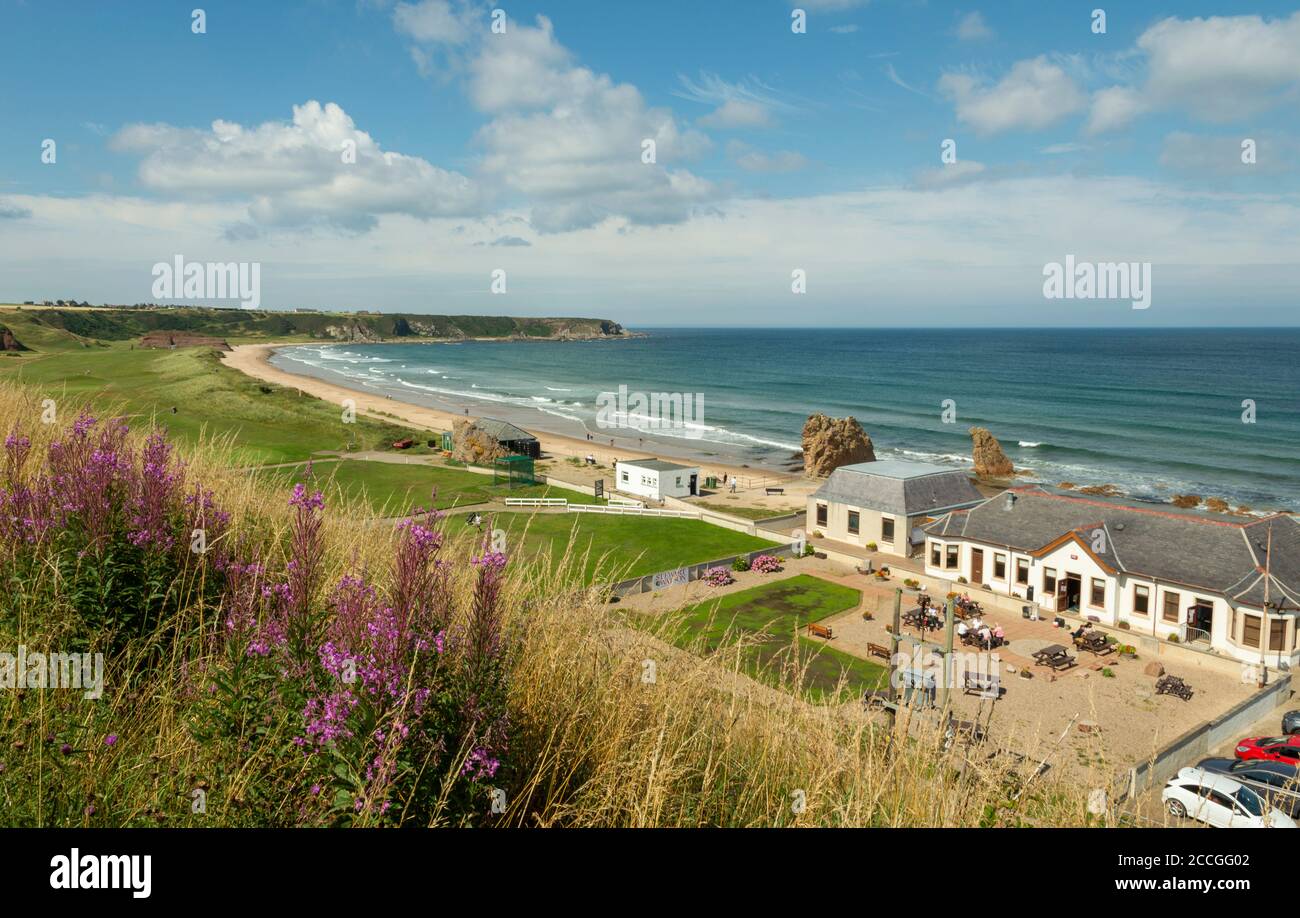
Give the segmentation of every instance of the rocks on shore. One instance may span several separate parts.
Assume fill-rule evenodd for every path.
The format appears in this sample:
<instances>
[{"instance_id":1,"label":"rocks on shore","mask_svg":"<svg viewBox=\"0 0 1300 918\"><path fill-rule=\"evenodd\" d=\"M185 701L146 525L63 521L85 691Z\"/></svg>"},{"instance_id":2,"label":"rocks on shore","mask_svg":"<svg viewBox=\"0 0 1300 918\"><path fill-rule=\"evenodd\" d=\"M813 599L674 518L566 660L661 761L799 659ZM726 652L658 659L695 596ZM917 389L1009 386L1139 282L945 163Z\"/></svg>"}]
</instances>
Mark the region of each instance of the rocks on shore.
<instances>
[{"instance_id":1,"label":"rocks on shore","mask_svg":"<svg viewBox=\"0 0 1300 918\"><path fill-rule=\"evenodd\" d=\"M154 331L146 334L139 340L139 346L143 348L163 348L209 346L225 351L233 350L225 340L218 337L200 335L181 331Z\"/></svg>"},{"instance_id":2,"label":"rocks on shore","mask_svg":"<svg viewBox=\"0 0 1300 918\"><path fill-rule=\"evenodd\" d=\"M1014 466L1004 452L999 442L988 429L981 427L973 427L968 430L972 440L972 454L974 462L974 474L979 477L1008 478L1015 475Z\"/></svg>"},{"instance_id":3,"label":"rocks on shore","mask_svg":"<svg viewBox=\"0 0 1300 918\"><path fill-rule=\"evenodd\" d=\"M802 450L804 473L812 477L826 477L835 469L841 466L861 462L876 461L872 440L854 417L831 418L819 411L808 418L802 432Z\"/></svg>"}]
</instances>

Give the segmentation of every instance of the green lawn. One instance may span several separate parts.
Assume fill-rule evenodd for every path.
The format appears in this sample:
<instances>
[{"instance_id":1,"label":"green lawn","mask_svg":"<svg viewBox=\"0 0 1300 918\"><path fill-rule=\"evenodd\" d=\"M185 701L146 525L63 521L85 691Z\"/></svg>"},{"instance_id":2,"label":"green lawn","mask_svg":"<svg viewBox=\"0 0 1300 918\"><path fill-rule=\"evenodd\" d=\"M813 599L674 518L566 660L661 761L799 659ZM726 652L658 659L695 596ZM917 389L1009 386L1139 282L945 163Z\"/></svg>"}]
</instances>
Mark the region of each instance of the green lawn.
<instances>
[{"instance_id":1,"label":"green lawn","mask_svg":"<svg viewBox=\"0 0 1300 918\"><path fill-rule=\"evenodd\" d=\"M514 497L529 498L541 497L562 498L574 503L595 503L595 498L564 488L536 485L512 488L493 484L493 477L440 464L404 463L359 460L313 463L312 478L328 499L334 496L365 499L376 512L388 516L400 516L413 507L429 507L432 490L436 487L437 495L432 505L439 509L465 506ZM285 482L286 487L303 478L306 467L267 469L260 474Z\"/></svg>"},{"instance_id":2,"label":"green lawn","mask_svg":"<svg viewBox=\"0 0 1300 918\"><path fill-rule=\"evenodd\" d=\"M39 353L0 361L0 377L24 381L57 402L65 394L95 399L100 406L119 405L126 413L154 419L182 442L194 442L204 430L209 435L229 434L243 451L238 463L251 465L302 460L319 451L344 449L350 441L359 448L377 449L412 433L403 427L358 416L353 424L342 423L342 408L298 393L294 390L261 383L222 365L212 348L130 349L129 345L70 347L66 340ZM27 342L8 314L0 314L0 324L10 324L20 341Z\"/></svg>"},{"instance_id":3,"label":"green lawn","mask_svg":"<svg viewBox=\"0 0 1300 918\"><path fill-rule=\"evenodd\" d=\"M772 546L772 542L691 519L588 514L540 514L509 513L498 515L494 525L507 531L507 544L513 544L510 534L521 532L527 525L527 536L523 549L525 554L534 555L550 551L553 563L562 557L572 537L574 553L580 555L590 550L582 575L586 581L625 579L750 552Z\"/></svg>"},{"instance_id":4,"label":"green lawn","mask_svg":"<svg viewBox=\"0 0 1300 918\"><path fill-rule=\"evenodd\" d=\"M762 520L786 515L795 511L769 508L759 508L742 506L724 501L694 501L693 504L703 509L711 510L750 520Z\"/></svg>"},{"instance_id":5,"label":"green lawn","mask_svg":"<svg viewBox=\"0 0 1300 918\"><path fill-rule=\"evenodd\" d=\"M835 690L842 673L846 674L849 687L855 692L885 686L888 678L887 668L833 648L823 640L804 636L805 625L857 607L862 594L857 590L807 575L800 575L733 593L689 607L673 640L682 646L690 646L700 639L710 651L720 645L727 633L764 634L764 638L750 648L748 662L754 674L772 683L780 682L778 675L790 657L792 635L797 635L805 666L803 689L811 700L819 700Z\"/></svg>"}]
</instances>

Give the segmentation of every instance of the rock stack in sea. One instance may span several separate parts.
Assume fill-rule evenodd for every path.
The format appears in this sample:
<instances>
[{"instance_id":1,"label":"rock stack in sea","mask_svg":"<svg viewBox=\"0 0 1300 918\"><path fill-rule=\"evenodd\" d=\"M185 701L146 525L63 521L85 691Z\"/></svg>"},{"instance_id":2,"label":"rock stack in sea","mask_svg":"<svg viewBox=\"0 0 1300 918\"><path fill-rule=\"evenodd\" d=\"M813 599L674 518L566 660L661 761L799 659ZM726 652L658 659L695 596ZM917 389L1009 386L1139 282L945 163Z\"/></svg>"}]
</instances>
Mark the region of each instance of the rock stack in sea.
<instances>
[{"instance_id":1,"label":"rock stack in sea","mask_svg":"<svg viewBox=\"0 0 1300 918\"><path fill-rule=\"evenodd\" d=\"M812 477L826 477L837 467L853 463L875 461L876 457L871 439L854 417L832 418L820 412L810 416L804 426L802 433L802 450L805 474Z\"/></svg>"},{"instance_id":2,"label":"rock stack in sea","mask_svg":"<svg viewBox=\"0 0 1300 918\"><path fill-rule=\"evenodd\" d=\"M999 442L987 428L973 427L968 431L972 439L972 455L974 463L974 475L983 478L1008 478L1014 476L1015 472L1014 466L1004 452Z\"/></svg>"},{"instance_id":3,"label":"rock stack in sea","mask_svg":"<svg viewBox=\"0 0 1300 918\"><path fill-rule=\"evenodd\" d=\"M510 454L500 443L475 426L473 421L466 419L457 419L453 425L453 459L473 465L489 466L498 458L502 458Z\"/></svg>"}]
</instances>

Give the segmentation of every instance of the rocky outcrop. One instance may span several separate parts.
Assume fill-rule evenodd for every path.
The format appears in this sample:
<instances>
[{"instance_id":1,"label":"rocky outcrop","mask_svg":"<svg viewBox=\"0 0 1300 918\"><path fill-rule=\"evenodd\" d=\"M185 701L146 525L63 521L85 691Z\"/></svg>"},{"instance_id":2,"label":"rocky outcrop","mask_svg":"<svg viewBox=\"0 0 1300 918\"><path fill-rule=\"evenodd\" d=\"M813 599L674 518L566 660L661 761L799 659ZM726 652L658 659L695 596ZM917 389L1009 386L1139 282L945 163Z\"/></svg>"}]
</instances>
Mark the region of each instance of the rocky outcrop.
<instances>
[{"instance_id":1,"label":"rocky outcrop","mask_svg":"<svg viewBox=\"0 0 1300 918\"><path fill-rule=\"evenodd\" d=\"M329 337L340 341L370 343L378 343L383 341L383 337L365 325L358 322L352 322L339 325L329 325L324 328L325 334Z\"/></svg>"},{"instance_id":2,"label":"rocky outcrop","mask_svg":"<svg viewBox=\"0 0 1300 918\"><path fill-rule=\"evenodd\" d=\"M497 441L474 426L472 420L460 419L453 423L453 459L474 465L490 466L495 459L510 455L509 451L503 448Z\"/></svg>"},{"instance_id":3,"label":"rocky outcrop","mask_svg":"<svg viewBox=\"0 0 1300 918\"><path fill-rule=\"evenodd\" d=\"M28 350L16 339L11 330L4 326L0 326L0 351L23 351Z\"/></svg>"},{"instance_id":4,"label":"rocky outcrop","mask_svg":"<svg viewBox=\"0 0 1300 918\"><path fill-rule=\"evenodd\" d=\"M195 334L179 331L154 331L145 335L140 339L139 344L142 348L163 348L209 346L225 351L233 350L223 338Z\"/></svg>"},{"instance_id":5,"label":"rocky outcrop","mask_svg":"<svg viewBox=\"0 0 1300 918\"><path fill-rule=\"evenodd\" d=\"M838 467L854 463L875 461L876 457L871 439L853 417L831 418L821 412L808 417L802 432L802 451L805 474L814 477L825 477Z\"/></svg>"},{"instance_id":6,"label":"rocky outcrop","mask_svg":"<svg viewBox=\"0 0 1300 918\"><path fill-rule=\"evenodd\" d=\"M968 430L973 442L972 452L975 475L979 477L1002 478L1012 477L1015 473L1014 466L1005 454L999 442L987 428L973 427Z\"/></svg>"}]
</instances>

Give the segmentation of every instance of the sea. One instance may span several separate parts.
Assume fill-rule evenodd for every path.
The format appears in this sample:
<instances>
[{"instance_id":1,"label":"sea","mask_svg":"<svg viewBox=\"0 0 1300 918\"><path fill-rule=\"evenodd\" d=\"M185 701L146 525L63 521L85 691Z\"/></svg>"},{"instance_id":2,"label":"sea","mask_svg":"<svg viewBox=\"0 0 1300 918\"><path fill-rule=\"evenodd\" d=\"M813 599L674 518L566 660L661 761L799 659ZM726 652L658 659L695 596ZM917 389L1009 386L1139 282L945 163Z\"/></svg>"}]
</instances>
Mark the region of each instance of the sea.
<instances>
[{"instance_id":1,"label":"sea","mask_svg":"<svg viewBox=\"0 0 1300 918\"><path fill-rule=\"evenodd\" d=\"M1300 509L1300 329L859 329L653 328L635 330L641 336L611 340L299 345L277 349L274 366L412 403L508 420L525 428L583 438L590 435L603 445L775 470L793 468L804 422L812 412L855 417L869 433L878 458L904 458L957 467L971 466L969 427L989 428L1027 481L1114 486L1130 498L1162 502L1191 493L1261 510ZM609 395L624 387L629 394L699 396L698 415L676 429L652 429L645 413L609 411Z\"/></svg>"}]
</instances>

